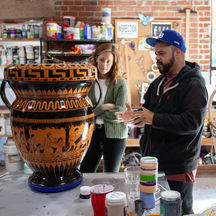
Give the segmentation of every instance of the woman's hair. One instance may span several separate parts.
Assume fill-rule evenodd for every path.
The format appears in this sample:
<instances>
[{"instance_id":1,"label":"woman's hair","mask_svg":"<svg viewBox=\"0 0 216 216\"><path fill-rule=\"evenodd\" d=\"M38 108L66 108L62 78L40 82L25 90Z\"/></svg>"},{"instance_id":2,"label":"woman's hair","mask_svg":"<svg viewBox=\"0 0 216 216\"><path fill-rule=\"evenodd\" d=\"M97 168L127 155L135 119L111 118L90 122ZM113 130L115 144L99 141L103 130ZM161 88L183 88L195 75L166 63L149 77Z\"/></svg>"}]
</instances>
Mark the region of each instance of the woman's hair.
<instances>
[{"instance_id":1,"label":"woman's hair","mask_svg":"<svg viewBox=\"0 0 216 216\"><path fill-rule=\"evenodd\" d=\"M117 48L117 44L109 43L103 43L96 48L95 52L90 59L90 63L97 67L97 61L96 63L98 56L99 56L103 53L109 51L107 52L111 52L113 55L113 64L110 70L107 74L106 80L107 79L111 80L109 81L114 81L115 85L117 82L117 78L121 77L120 66L120 59L119 52Z\"/></svg>"}]
</instances>

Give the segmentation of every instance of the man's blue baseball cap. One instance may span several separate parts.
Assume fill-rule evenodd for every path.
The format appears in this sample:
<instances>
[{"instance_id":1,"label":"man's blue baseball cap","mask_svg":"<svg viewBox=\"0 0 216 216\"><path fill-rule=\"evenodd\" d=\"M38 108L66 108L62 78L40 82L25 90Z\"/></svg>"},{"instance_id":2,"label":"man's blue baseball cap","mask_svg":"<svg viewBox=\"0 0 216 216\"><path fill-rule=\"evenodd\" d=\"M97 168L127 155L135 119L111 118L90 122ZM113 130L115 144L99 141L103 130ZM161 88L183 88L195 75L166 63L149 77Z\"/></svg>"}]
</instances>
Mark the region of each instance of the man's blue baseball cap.
<instances>
[{"instance_id":1,"label":"man's blue baseball cap","mask_svg":"<svg viewBox=\"0 0 216 216\"><path fill-rule=\"evenodd\" d=\"M147 44L148 44L153 47L155 47L155 43L158 41L166 42L167 43L175 46L179 48L185 53L186 49L185 44L185 42L183 38L177 31L173 30L166 30L162 31L158 37L159 38L156 38L150 37L146 39Z\"/></svg>"}]
</instances>

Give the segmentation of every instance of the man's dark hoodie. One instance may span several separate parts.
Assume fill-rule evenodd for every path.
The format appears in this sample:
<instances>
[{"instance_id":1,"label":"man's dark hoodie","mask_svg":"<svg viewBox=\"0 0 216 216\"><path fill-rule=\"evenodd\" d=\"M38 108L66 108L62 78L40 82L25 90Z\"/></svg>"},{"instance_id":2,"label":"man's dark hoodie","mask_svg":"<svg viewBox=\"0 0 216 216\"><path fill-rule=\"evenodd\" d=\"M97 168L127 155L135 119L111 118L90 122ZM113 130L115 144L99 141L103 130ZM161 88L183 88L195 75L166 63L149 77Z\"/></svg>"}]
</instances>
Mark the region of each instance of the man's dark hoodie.
<instances>
[{"instance_id":1,"label":"man's dark hoodie","mask_svg":"<svg viewBox=\"0 0 216 216\"><path fill-rule=\"evenodd\" d=\"M205 82L201 74L199 64L187 62L177 76L173 80L170 86L163 92L163 85L166 81L166 75L161 75L151 83L145 95L145 102L143 106L153 112L154 114L152 125L145 125L145 130L140 142L142 156L146 156L149 155L157 157L159 162L159 169L164 171L167 174L180 174L194 170L197 166L200 154L202 130L206 112L208 97L207 91L205 86Z\"/></svg>"}]
</instances>

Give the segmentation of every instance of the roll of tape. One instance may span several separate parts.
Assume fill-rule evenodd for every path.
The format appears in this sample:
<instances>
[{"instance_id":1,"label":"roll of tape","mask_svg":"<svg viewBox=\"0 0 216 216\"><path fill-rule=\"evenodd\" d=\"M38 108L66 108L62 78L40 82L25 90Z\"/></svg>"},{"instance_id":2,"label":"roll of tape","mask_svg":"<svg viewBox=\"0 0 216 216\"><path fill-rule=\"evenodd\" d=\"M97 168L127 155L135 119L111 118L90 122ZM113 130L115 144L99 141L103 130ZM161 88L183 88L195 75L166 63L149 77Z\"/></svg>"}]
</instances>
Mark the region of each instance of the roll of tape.
<instances>
[{"instance_id":1,"label":"roll of tape","mask_svg":"<svg viewBox=\"0 0 216 216\"><path fill-rule=\"evenodd\" d=\"M157 64L155 63L153 64L152 65L152 71L157 72L158 71Z\"/></svg>"},{"instance_id":2,"label":"roll of tape","mask_svg":"<svg viewBox=\"0 0 216 216\"><path fill-rule=\"evenodd\" d=\"M146 76L148 81L152 82L156 77L156 76L155 72L151 71L152 72L148 72Z\"/></svg>"}]
</instances>

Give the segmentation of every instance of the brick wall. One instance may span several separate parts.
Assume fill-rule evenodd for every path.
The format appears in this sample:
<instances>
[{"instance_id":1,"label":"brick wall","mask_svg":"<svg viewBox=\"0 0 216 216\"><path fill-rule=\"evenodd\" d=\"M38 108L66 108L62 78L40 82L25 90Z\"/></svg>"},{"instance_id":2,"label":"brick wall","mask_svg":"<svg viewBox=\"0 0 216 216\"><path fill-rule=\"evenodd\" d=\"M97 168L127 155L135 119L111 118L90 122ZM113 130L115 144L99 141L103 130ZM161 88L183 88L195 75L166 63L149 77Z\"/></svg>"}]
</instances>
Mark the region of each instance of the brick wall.
<instances>
[{"instance_id":1,"label":"brick wall","mask_svg":"<svg viewBox=\"0 0 216 216\"><path fill-rule=\"evenodd\" d=\"M61 22L63 15L71 15L76 17L76 19L90 24L98 24L101 22L102 12L102 8L107 7L112 8L112 22L114 25L114 18L137 18L137 12L141 12L146 16L153 16L156 18L177 18L181 19L182 25L182 33L185 38L186 22L186 14L182 12L188 7L192 8L194 13L190 13L190 36L189 43L190 45L188 49L189 51L189 58L191 61L195 61L199 63L203 72L210 70L210 44L211 22L211 0L149 0L55 0L55 19Z\"/></svg>"}]
</instances>

